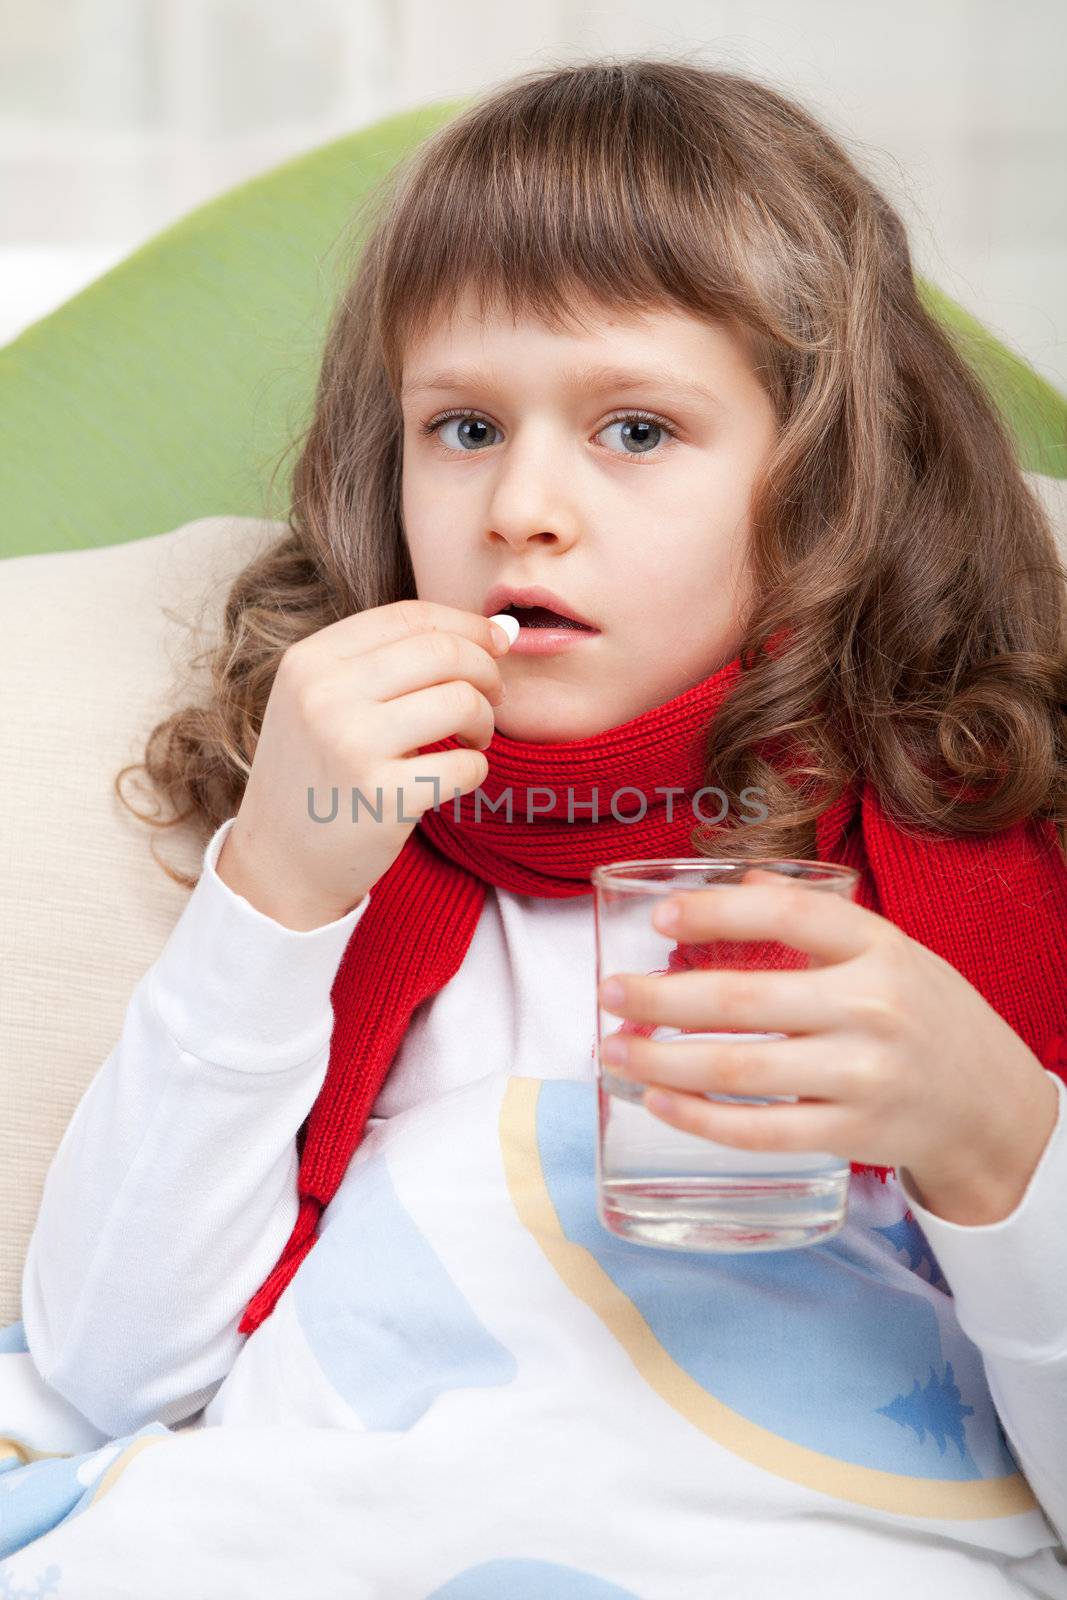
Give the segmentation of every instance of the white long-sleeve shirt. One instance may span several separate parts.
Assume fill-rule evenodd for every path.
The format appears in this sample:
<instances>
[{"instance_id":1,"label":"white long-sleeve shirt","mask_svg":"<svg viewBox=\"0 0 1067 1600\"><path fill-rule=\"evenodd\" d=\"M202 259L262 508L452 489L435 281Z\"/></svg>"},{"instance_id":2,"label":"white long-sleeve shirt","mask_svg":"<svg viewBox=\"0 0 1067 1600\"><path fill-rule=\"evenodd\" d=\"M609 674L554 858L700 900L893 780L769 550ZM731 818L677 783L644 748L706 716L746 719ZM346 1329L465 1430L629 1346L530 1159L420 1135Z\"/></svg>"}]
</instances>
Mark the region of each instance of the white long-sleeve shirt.
<instances>
[{"instance_id":1,"label":"white long-sleeve shirt","mask_svg":"<svg viewBox=\"0 0 1067 1600\"><path fill-rule=\"evenodd\" d=\"M414 1014L344 1182L322 1221L319 1240L271 1317L248 1339L236 1332L245 1305L276 1262L297 1216L295 1134L316 1099L326 1072L332 1026L331 987L347 944L372 895L341 919L309 932L286 929L223 884L214 867L233 818L222 824L204 849L202 874L162 953L134 990L119 1039L79 1104L50 1166L23 1273L23 1320L30 1353L43 1380L110 1438L154 1420L200 1426L293 1420L367 1426L351 1396L331 1414L320 1375L329 1362L310 1334L306 1267L327 1260L324 1237L383 1148L411 1187L400 1198L431 1240L452 1178L431 1171L441 1125L469 1106L446 1143L486 1128L492 1138L529 1084L543 1083L542 1119L550 1130L556 1099L595 1081L594 925L590 898L550 900L490 889L469 950L455 977ZM1067 1528L1067 1088L1051 1073L1059 1095L1059 1117L1022 1199L1010 1216L984 1227L956 1225L926 1210L905 1183L854 1174L836 1268L848 1268L848 1313L832 1332L862 1372L864 1327L903 1326L912 1309L954 1362L875 1409L887 1444L883 1473L936 1485L1007 1478L1013 1463L996 1464L995 1420L1038 1501L1038 1509L910 1516L892 1496L873 1511L831 1487L840 1477L806 1479L786 1517L834 1518L833 1561L855 1561L858 1587L871 1564L899 1559L901 1582L933 1577L932 1541L959 1562L960 1594L976 1550L1025 1574L1059 1572L1050 1552ZM729 1273L740 1320L745 1296L779 1271L778 1299L760 1301L760 1329L803 1291L805 1263L824 1253L801 1250L745 1257L688 1256L690 1271ZM494 1240L479 1241L477 1206L456 1220L482 1275L464 1288L470 1299L496 1293L484 1273ZM750 1416L786 1442L785 1463L812 1420ZM800 1320L792 1390L812 1365L812 1410L818 1345ZM518 1327L508 1348L520 1374L532 1369L549 1336L542 1330L524 1361ZM823 1456L834 1467L861 1456L819 1435ZM907 1476L895 1454L905 1438L919 1451ZM1061 1588L1005 1587L1004 1593L1067 1594L1067 1570ZM418 1163L405 1156L405 1129L413 1147L431 1137ZM435 1241L440 1257L460 1248L458 1234ZM505 1275L518 1257L509 1247L496 1270ZM868 1469L881 1459L865 1434ZM745 1413L743 1372L733 1409ZM646 1263L661 1253L630 1245ZM529 1284L517 1281L508 1292L528 1297Z\"/></svg>"}]
</instances>

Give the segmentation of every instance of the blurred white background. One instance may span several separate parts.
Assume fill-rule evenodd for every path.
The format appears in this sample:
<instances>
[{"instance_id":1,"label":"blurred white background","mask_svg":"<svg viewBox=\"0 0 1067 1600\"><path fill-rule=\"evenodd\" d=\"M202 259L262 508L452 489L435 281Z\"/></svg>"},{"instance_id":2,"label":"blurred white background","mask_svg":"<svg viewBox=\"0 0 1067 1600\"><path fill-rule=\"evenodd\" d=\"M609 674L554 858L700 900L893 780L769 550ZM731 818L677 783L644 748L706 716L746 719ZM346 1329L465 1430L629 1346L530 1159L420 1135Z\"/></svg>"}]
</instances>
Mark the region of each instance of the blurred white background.
<instances>
[{"instance_id":1,"label":"blurred white background","mask_svg":"<svg viewBox=\"0 0 1067 1600\"><path fill-rule=\"evenodd\" d=\"M1067 81L1067 4L1059 0L695 0L614 0L610 6L567 0L463 6L436 0L0 0L0 344L54 307L141 242L203 201L278 162L396 110L485 89L517 72L597 55L690 53L698 60L756 74L798 98L842 137L853 156L896 202L909 226L917 268L951 293L1059 387L1067 391Z\"/></svg>"}]
</instances>

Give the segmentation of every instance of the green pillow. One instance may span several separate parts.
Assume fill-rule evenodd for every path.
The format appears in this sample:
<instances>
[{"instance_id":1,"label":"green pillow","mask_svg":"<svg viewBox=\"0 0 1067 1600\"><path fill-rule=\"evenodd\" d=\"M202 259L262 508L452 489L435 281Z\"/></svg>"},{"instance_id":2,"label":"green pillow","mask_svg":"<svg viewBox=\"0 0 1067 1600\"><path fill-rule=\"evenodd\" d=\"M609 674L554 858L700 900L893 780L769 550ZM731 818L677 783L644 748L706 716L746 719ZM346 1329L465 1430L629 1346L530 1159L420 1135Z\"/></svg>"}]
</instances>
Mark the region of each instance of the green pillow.
<instances>
[{"instance_id":1,"label":"green pillow","mask_svg":"<svg viewBox=\"0 0 1067 1600\"><path fill-rule=\"evenodd\" d=\"M272 498L268 481L286 446L309 422L327 322L342 284L358 203L406 151L467 103L445 102L395 115L292 160L207 203L161 233L0 350L0 492L4 509L0 555L115 544L146 537L214 513L284 518L291 459L285 462Z\"/></svg>"},{"instance_id":2,"label":"green pillow","mask_svg":"<svg viewBox=\"0 0 1067 1600\"><path fill-rule=\"evenodd\" d=\"M116 544L166 531L196 518L220 513L285 518L292 459L282 455L310 418L325 329L349 262L328 252L358 238L351 224L360 201L405 152L470 102L462 98L395 115L292 160L206 204L163 232L0 350L0 414L3 418L0 556ZM961 335L963 352L995 395L1013 430L1025 469L1067 477L1067 400L945 295L920 282L932 310Z\"/></svg>"}]
</instances>

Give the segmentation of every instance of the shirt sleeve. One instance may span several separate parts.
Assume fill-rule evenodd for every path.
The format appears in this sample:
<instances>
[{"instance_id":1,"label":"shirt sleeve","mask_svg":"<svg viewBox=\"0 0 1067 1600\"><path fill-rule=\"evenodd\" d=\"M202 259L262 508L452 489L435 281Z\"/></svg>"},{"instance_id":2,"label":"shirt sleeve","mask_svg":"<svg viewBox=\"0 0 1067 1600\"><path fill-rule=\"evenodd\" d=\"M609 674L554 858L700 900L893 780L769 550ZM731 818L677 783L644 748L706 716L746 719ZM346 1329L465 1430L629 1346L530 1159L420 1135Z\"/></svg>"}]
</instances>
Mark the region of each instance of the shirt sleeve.
<instances>
[{"instance_id":1,"label":"shirt sleeve","mask_svg":"<svg viewBox=\"0 0 1067 1600\"><path fill-rule=\"evenodd\" d=\"M298 1207L296 1135L325 1081L333 1024L331 989L347 943L370 902L370 892L343 917L310 931L291 930L256 909L220 879L214 866L235 817L221 824L204 850L203 871L164 948L134 989L118 1041L77 1106L49 1167L22 1277L22 1316L28 1349L43 1380L111 1438L135 1431L153 1419L172 1425L203 1407L225 1377L246 1337L236 1330L246 1303L272 1269L295 1225Z\"/></svg>"},{"instance_id":2,"label":"shirt sleeve","mask_svg":"<svg viewBox=\"0 0 1067 1600\"><path fill-rule=\"evenodd\" d=\"M1058 1117L1024 1194L1011 1214L995 1223L971 1226L954 1223L927 1210L918 1200L905 1167L898 1172L898 1181L951 1289L959 1326L981 1352L991 1395L1019 1465L1059 1539L1067 1545L1067 1197L1067 1085L1056 1073L1048 1072L1059 1093Z\"/></svg>"}]
</instances>

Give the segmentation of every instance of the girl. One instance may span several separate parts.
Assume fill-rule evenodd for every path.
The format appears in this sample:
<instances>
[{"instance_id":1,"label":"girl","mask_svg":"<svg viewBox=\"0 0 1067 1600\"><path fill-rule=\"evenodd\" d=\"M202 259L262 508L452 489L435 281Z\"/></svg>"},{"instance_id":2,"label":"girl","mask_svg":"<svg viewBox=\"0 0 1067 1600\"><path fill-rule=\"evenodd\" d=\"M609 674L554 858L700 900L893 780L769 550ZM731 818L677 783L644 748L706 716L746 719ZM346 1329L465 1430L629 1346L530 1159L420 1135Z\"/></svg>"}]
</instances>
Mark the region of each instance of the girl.
<instances>
[{"instance_id":1,"label":"girl","mask_svg":"<svg viewBox=\"0 0 1067 1600\"><path fill-rule=\"evenodd\" d=\"M185 708L154 730L145 764L158 789L210 836L189 906L132 998L121 1041L85 1095L51 1167L24 1274L24 1329L39 1373L109 1437L156 1420L200 1431L268 1423L350 1430L354 1509L311 1593L514 1595L896 1594L1067 1595L1058 1549L1067 1531L1067 1251L1059 1212L1067 1176L1067 617L1055 543L991 402L918 296L902 222L833 138L795 103L753 79L680 61L627 60L532 72L479 101L422 145L396 176L330 327L313 418L296 467L288 532L231 589L209 708ZM601 860L699 853L840 859L860 870L858 900L810 906L779 883L686 901L673 941L781 939L815 959L809 972L628 974L600 1003L635 1025L627 1062L652 1116L740 1149L829 1150L853 1162L847 1225L819 1247L744 1255L653 1250L611 1236L595 1218L591 867ZM266 1512L237 1557L220 1549L187 1593L244 1592L255 1549L282 1594L280 1521ZM646 1022L787 1033L775 1042L664 1049L639 1034ZM196 1546L193 1512L168 1505L151 1524L154 1551ZM708 783L726 792L730 814L710 825L679 801ZM756 1109L707 1100L707 1090L801 1097ZM489 618L510 608L522 625L513 649Z\"/></svg>"}]
</instances>

